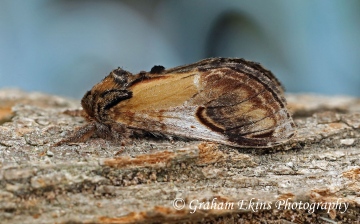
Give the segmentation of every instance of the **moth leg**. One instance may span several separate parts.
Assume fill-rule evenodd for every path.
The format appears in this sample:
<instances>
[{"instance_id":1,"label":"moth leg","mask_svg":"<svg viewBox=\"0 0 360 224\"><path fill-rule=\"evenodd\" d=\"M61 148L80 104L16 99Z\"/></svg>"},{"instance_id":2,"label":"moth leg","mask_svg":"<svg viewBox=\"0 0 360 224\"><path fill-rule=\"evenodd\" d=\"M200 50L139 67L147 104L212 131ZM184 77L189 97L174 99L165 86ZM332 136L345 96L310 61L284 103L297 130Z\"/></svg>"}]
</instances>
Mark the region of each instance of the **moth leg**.
<instances>
[{"instance_id":1,"label":"moth leg","mask_svg":"<svg viewBox=\"0 0 360 224\"><path fill-rule=\"evenodd\" d=\"M125 145L132 144L131 136L133 135L133 131L127 128L123 125L119 124L115 124L110 127L112 140L113 140L120 143L124 146Z\"/></svg>"},{"instance_id":2,"label":"moth leg","mask_svg":"<svg viewBox=\"0 0 360 224\"><path fill-rule=\"evenodd\" d=\"M84 142L87 140L95 133L96 129L96 124L95 122L91 122L81 127L70 135L70 136L54 144L55 147L58 146L62 145L66 143Z\"/></svg>"},{"instance_id":3,"label":"moth leg","mask_svg":"<svg viewBox=\"0 0 360 224\"><path fill-rule=\"evenodd\" d=\"M133 135L133 131L120 124L113 124L111 127L111 132L112 138L116 140L117 141L121 140L121 144L124 145L129 144L132 142L130 136Z\"/></svg>"},{"instance_id":4,"label":"moth leg","mask_svg":"<svg viewBox=\"0 0 360 224\"><path fill-rule=\"evenodd\" d=\"M95 133L97 137L107 140L109 140L113 141L117 143L121 143L121 145L125 145L131 143L130 136L132 135L132 131L125 127L124 125L120 124L112 123L114 124L105 124L98 122L91 122L93 123L90 123L94 125L94 129L92 133ZM90 134L90 136L88 138L92 136ZM86 140L87 139L83 140L86 141Z\"/></svg>"}]
</instances>

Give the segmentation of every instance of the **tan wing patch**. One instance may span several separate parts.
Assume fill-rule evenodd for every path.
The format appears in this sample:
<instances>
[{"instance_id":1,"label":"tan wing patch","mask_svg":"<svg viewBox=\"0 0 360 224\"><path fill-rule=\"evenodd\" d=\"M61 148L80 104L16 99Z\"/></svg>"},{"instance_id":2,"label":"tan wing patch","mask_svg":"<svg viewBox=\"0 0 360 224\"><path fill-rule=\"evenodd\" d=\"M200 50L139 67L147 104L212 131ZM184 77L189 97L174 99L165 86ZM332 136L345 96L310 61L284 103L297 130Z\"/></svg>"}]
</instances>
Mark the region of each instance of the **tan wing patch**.
<instances>
[{"instance_id":1,"label":"tan wing patch","mask_svg":"<svg viewBox=\"0 0 360 224\"><path fill-rule=\"evenodd\" d=\"M112 109L114 115L114 119L120 122L130 122L132 125L137 126L136 122L134 119L135 114L140 117L139 122L142 118L151 117L157 121L161 120L163 112L171 110L176 107L180 107L184 105L184 103L193 97L201 88L198 83L198 74L194 73L183 73L185 74L171 75L159 75L147 80L137 83L129 88L133 93L133 97L127 100L122 101L114 107Z\"/></svg>"}]
</instances>

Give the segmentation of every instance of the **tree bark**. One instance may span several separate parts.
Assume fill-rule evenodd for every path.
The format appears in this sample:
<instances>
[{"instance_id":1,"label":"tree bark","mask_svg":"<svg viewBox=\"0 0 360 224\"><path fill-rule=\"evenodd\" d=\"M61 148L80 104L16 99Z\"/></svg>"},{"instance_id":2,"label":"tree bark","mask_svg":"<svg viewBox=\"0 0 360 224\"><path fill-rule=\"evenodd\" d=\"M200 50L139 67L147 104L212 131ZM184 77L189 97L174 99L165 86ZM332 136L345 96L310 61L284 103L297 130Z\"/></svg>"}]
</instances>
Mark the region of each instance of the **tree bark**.
<instances>
[{"instance_id":1,"label":"tree bark","mask_svg":"<svg viewBox=\"0 0 360 224\"><path fill-rule=\"evenodd\" d=\"M176 140L151 137L137 138L124 146L98 138L92 138L85 143L51 147L86 122L83 118L66 115L62 111L81 108L78 101L37 93L29 93L11 89L2 89L0 94L0 219L5 223L150 223L154 222L269 223L355 223L360 221L360 148L360 100L346 96L330 97L311 95L287 95L288 104L297 126L297 135L285 145L269 149L240 149L208 142Z\"/></svg>"}]
</instances>

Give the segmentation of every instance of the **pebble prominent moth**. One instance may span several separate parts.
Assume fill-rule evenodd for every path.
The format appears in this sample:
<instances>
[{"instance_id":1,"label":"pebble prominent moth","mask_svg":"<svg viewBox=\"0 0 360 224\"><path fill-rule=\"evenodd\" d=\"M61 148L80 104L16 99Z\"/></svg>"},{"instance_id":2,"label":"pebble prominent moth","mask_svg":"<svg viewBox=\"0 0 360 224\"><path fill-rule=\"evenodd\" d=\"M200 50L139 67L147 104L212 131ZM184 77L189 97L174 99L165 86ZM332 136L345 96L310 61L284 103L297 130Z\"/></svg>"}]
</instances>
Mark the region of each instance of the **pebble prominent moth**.
<instances>
[{"instance_id":1,"label":"pebble prominent moth","mask_svg":"<svg viewBox=\"0 0 360 224\"><path fill-rule=\"evenodd\" d=\"M120 68L114 70L85 94L81 102L83 109L83 115L90 122L78 130L73 135L58 143L85 141L95 133L101 138L118 140L129 138L133 130L149 132L215 142L236 147L250 147L257 148L274 146L287 142L295 133L295 125L286 107L286 101L283 95L283 89L280 83L270 71L263 68L260 64L237 58L208 58L192 64L166 69L161 66L154 66L150 72L141 72L134 75Z\"/></svg>"}]
</instances>

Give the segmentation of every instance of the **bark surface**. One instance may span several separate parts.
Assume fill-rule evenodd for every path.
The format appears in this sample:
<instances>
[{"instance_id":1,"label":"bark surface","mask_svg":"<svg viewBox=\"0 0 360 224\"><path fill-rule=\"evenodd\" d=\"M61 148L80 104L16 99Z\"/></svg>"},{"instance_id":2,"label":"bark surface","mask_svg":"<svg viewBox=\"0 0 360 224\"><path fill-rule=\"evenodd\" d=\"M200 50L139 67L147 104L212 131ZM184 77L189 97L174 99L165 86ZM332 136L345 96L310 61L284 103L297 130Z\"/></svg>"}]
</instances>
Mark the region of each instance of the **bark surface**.
<instances>
[{"instance_id":1,"label":"bark surface","mask_svg":"<svg viewBox=\"0 0 360 224\"><path fill-rule=\"evenodd\" d=\"M88 142L57 147L50 146L87 122L83 118L70 116L62 112L68 109L80 109L79 101L38 93L29 93L11 89L2 89L0 93L0 217L1 223L140 223L163 222L256 223L353 223L360 222L360 99L342 96L330 97L311 95L287 95L288 105L297 126L297 136L285 145L270 149L239 149L208 142L173 140L161 138L137 138L130 144L123 146L97 138L91 138Z\"/></svg>"}]
</instances>

